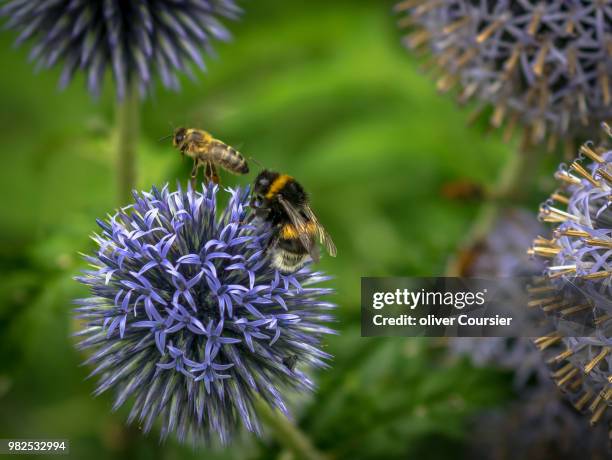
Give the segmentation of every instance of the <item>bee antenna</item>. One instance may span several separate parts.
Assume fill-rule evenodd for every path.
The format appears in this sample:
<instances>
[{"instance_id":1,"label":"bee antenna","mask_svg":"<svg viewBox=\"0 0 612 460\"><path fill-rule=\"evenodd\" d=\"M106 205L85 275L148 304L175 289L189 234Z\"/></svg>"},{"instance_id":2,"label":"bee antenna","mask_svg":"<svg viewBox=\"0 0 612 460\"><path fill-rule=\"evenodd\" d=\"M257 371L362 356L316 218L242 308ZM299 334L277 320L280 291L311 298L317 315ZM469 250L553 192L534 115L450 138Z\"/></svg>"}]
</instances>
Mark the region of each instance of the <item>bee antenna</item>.
<instances>
[{"instance_id":1,"label":"bee antenna","mask_svg":"<svg viewBox=\"0 0 612 460\"><path fill-rule=\"evenodd\" d=\"M173 137L173 134L168 134L170 135L164 136L158 139L158 142L160 142L170 138Z\"/></svg>"},{"instance_id":2,"label":"bee antenna","mask_svg":"<svg viewBox=\"0 0 612 460\"><path fill-rule=\"evenodd\" d=\"M257 165L262 168L264 168L264 166L254 158L253 157L249 157L249 161L251 161L255 163Z\"/></svg>"}]
</instances>

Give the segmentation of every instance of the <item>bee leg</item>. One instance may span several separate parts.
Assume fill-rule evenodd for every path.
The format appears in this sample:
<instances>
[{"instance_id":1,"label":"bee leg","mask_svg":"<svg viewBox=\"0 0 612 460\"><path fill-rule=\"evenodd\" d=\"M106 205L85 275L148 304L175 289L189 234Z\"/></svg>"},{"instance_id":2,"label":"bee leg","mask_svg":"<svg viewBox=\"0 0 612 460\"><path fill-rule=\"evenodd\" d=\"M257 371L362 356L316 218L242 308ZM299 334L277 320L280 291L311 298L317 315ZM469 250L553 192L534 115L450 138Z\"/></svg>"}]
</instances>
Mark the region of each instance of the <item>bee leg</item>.
<instances>
[{"instance_id":1,"label":"bee leg","mask_svg":"<svg viewBox=\"0 0 612 460\"><path fill-rule=\"evenodd\" d=\"M191 173L191 178L194 179L197 177L198 167L199 167L198 160L196 159L194 159L193 165Z\"/></svg>"},{"instance_id":2,"label":"bee leg","mask_svg":"<svg viewBox=\"0 0 612 460\"><path fill-rule=\"evenodd\" d=\"M249 202L249 207L254 210L270 212L271 209L257 204L256 199L256 197L252 196Z\"/></svg>"},{"instance_id":3,"label":"bee leg","mask_svg":"<svg viewBox=\"0 0 612 460\"><path fill-rule=\"evenodd\" d=\"M280 238L278 234L276 234L276 236L271 237L268 241L264 249L264 252L268 253L270 249L276 246Z\"/></svg>"},{"instance_id":4,"label":"bee leg","mask_svg":"<svg viewBox=\"0 0 612 460\"><path fill-rule=\"evenodd\" d=\"M211 163L213 175L213 181L217 184L221 185L221 181L216 168L214 164Z\"/></svg>"},{"instance_id":5,"label":"bee leg","mask_svg":"<svg viewBox=\"0 0 612 460\"><path fill-rule=\"evenodd\" d=\"M262 206L258 205L255 196L251 196L251 198L249 201L249 207L252 211L245 220L240 223L243 224L248 224L252 222L256 218L260 218L265 219L272 209Z\"/></svg>"},{"instance_id":6,"label":"bee leg","mask_svg":"<svg viewBox=\"0 0 612 460\"><path fill-rule=\"evenodd\" d=\"M205 171L206 178L216 184L220 184L220 179L215 166L212 162L208 161L206 163L206 173Z\"/></svg>"},{"instance_id":7,"label":"bee leg","mask_svg":"<svg viewBox=\"0 0 612 460\"><path fill-rule=\"evenodd\" d=\"M256 212L250 212L248 216L244 220L239 223L243 225L250 224L257 217ZM251 209L255 210L266 209L268 208L259 208L253 204L250 204Z\"/></svg>"},{"instance_id":8,"label":"bee leg","mask_svg":"<svg viewBox=\"0 0 612 460\"><path fill-rule=\"evenodd\" d=\"M194 159L193 167L191 172L191 176L190 180L192 188L193 189L195 190L196 184L197 175L199 166L198 161L197 159Z\"/></svg>"},{"instance_id":9,"label":"bee leg","mask_svg":"<svg viewBox=\"0 0 612 460\"><path fill-rule=\"evenodd\" d=\"M205 177L207 181L207 182L211 182L213 180L210 166L210 162L206 162L205 169Z\"/></svg>"}]
</instances>

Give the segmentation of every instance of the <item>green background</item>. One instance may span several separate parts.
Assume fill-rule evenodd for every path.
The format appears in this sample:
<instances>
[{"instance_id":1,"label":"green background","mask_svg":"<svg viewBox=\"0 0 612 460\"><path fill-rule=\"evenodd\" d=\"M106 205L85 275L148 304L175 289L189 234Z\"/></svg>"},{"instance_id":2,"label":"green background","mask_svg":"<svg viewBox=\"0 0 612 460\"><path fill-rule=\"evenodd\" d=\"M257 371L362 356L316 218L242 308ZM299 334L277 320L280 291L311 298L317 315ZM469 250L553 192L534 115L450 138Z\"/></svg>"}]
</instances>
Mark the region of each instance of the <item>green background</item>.
<instances>
[{"instance_id":1,"label":"green background","mask_svg":"<svg viewBox=\"0 0 612 460\"><path fill-rule=\"evenodd\" d=\"M201 127L272 169L284 171L297 177L312 195L313 207L337 244L338 258L323 257L320 267L334 276L339 336L327 339L327 350L336 356L330 369L315 376L320 386L316 394L292 398L296 424L320 450L336 458L437 458L444 453L459 458L466 439L466 418L480 409L505 403L511 396L510 376L493 370L472 368L467 361L447 359L440 344L422 339L369 339L359 337L360 276L441 275L448 257L470 227L479 207L476 200L450 200L439 193L443 185L459 179L490 185L517 144L504 145L497 134L486 136L484 126L466 126L468 112L457 107L452 98L437 94L431 79L402 47L390 1L278 1L242 2L247 13L239 23L230 24L235 41L217 46L218 59L208 59L208 72L195 82L185 79L180 94L159 88L142 106L142 128L138 146L138 188L186 180L190 167L163 137L176 125ZM27 59L27 49L12 49L13 33L0 33L0 154L3 160L0 170L0 437L58 437L71 439L74 458L292 458L269 432L260 440L245 434L226 449L198 452L170 440L160 447L156 431L144 437L137 428L123 425L127 410L111 413L111 396L92 397L95 381L84 380L89 370L79 365L83 358L73 349L71 301L87 292L72 279L84 265L77 253L92 251L96 217L103 217L117 205L113 152L114 94L109 78L101 101L91 101L80 77L64 92L56 91L59 69L35 74ZM247 184L254 177L223 176L224 185Z\"/></svg>"}]
</instances>

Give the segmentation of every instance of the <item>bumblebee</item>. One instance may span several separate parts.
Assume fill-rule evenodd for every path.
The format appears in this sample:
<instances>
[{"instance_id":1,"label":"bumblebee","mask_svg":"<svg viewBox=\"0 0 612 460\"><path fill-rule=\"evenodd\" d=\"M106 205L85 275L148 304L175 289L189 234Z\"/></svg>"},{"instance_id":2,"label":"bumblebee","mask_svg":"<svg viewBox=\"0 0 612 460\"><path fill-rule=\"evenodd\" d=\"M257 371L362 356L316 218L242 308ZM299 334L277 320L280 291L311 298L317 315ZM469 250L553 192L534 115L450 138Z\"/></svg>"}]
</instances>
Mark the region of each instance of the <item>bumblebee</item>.
<instances>
[{"instance_id":1,"label":"bumblebee","mask_svg":"<svg viewBox=\"0 0 612 460\"><path fill-rule=\"evenodd\" d=\"M283 273L292 273L303 267L310 257L315 263L320 258L316 242L317 237L331 256L336 257L336 248L330 236L320 224L314 213L310 208L308 195L300 184L290 176L267 170L262 170L255 179L251 204L257 217L271 224L273 231L268 247L272 265Z\"/></svg>"},{"instance_id":2,"label":"bumblebee","mask_svg":"<svg viewBox=\"0 0 612 460\"><path fill-rule=\"evenodd\" d=\"M249 172L248 164L245 159L237 150L221 141L214 138L207 132L199 129L185 128L180 127L175 130L172 137L173 145L176 148L183 154L193 159L193 168L191 172L192 181L196 179L200 167L205 166L205 178L217 184L219 183L219 177L216 167L217 165L232 173L241 175Z\"/></svg>"}]
</instances>

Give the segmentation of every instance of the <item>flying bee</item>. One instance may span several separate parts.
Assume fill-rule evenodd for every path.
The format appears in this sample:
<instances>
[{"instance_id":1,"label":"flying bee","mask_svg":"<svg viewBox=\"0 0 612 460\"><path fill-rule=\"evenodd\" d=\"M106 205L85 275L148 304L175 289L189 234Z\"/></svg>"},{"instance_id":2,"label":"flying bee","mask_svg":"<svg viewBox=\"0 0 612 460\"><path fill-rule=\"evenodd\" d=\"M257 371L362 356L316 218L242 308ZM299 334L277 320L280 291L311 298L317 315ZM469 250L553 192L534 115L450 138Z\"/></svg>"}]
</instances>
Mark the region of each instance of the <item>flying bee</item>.
<instances>
[{"instance_id":1,"label":"flying bee","mask_svg":"<svg viewBox=\"0 0 612 460\"><path fill-rule=\"evenodd\" d=\"M191 173L192 180L196 179L200 167L205 166L205 178L217 184L219 183L219 178L216 167L218 165L230 172L236 174L247 174L249 171L248 165L244 157L232 147L212 137L208 132L197 129L180 127L175 130L172 136L173 146L178 149L181 153L193 159L193 167Z\"/></svg>"},{"instance_id":2,"label":"flying bee","mask_svg":"<svg viewBox=\"0 0 612 460\"><path fill-rule=\"evenodd\" d=\"M262 170L255 179L251 204L255 212L255 216L271 224L272 228L272 234L268 247L272 265L283 273L292 273L303 267L309 257L316 262L320 258L316 242L317 237L331 256L336 257L336 248L330 236L320 224L314 213L310 208L308 195L300 184L290 176L267 170Z\"/></svg>"}]
</instances>

